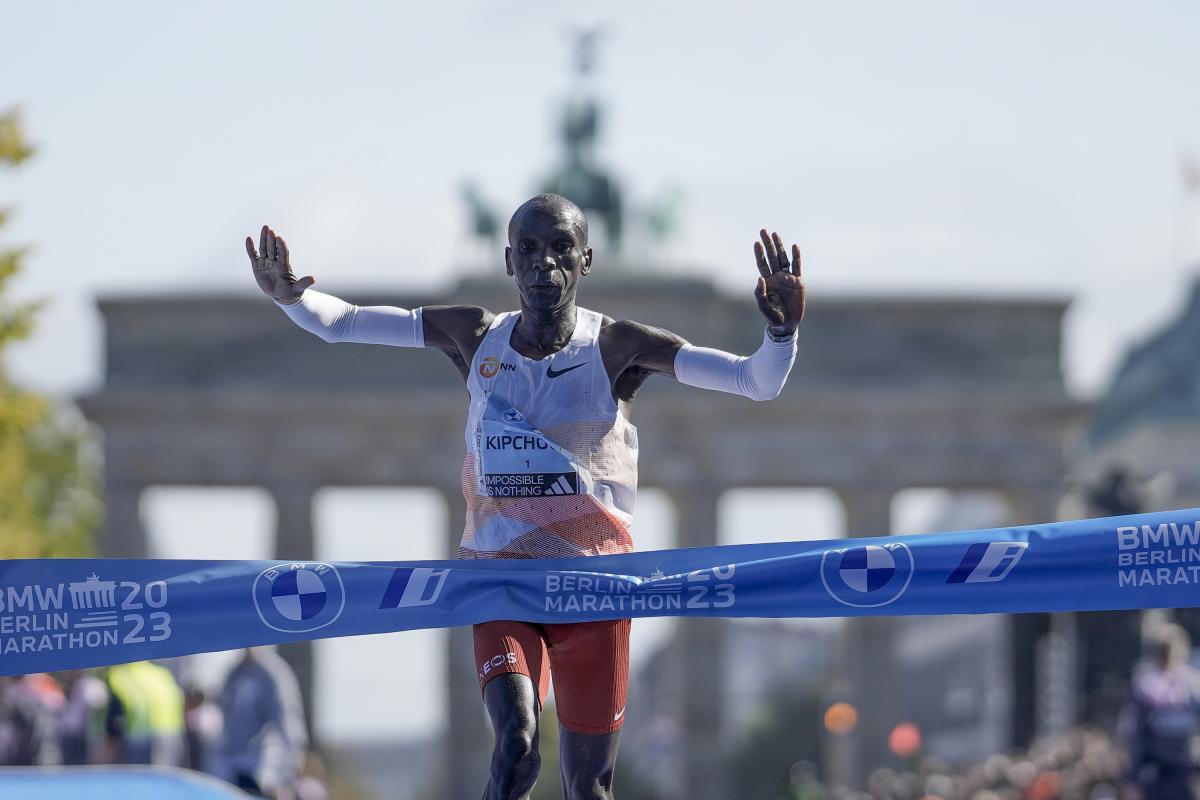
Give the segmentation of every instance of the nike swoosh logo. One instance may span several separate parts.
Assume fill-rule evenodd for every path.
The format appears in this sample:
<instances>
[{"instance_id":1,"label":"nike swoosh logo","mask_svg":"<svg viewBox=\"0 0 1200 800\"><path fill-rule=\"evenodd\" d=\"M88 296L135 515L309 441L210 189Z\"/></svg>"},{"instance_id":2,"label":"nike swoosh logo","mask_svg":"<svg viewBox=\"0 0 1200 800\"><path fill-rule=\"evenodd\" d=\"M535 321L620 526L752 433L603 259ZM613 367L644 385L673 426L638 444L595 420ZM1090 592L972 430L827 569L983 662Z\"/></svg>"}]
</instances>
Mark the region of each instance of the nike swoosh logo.
<instances>
[{"instance_id":1,"label":"nike swoosh logo","mask_svg":"<svg viewBox=\"0 0 1200 800\"><path fill-rule=\"evenodd\" d=\"M625 709L624 707L614 716L613 721L619 721L625 713Z\"/></svg>"},{"instance_id":2,"label":"nike swoosh logo","mask_svg":"<svg viewBox=\"0 0 1200 800\"><path fill-rule=\"evenodd\" d=\"M562 370L555 371L552 365L548 365L546 375L549 378L555 378L580 367L581 367L591 362L583 362L579 364L573 365Z\"/></svg>"}]
</instances>

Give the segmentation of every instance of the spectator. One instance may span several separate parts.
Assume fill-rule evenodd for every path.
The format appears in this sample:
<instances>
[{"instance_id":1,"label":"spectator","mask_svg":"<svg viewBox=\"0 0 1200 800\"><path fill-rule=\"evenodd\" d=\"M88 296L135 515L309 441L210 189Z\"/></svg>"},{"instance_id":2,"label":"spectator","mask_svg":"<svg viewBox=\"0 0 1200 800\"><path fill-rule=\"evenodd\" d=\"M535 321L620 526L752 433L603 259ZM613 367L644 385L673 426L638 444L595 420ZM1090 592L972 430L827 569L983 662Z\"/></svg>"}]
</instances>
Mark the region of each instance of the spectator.
<instances>
[{"instance_id":1,"label":"spectator","mask_svg":"<svg viewBox=\"0 0 1200 800\"><path fill-rule=\"evenodd\" d=\"M106 708L109 700L108 690L103 682L89 671L76 670L64 673L63 678L66 694L66 700L59 717L60 728L59 732L62 754L62 763L68 765L79 765L92 763L100 756L95 745L100 732L94 722L98 712Z\"/></svg>"},{"instance_id":2,"label":"spectator","mask_svg":"<svg viewBox=\"0 0 1200 800\"><path fill-rule=\"evenodd\" d=\"M0 764L20 766L56 765L62 762L58 739L58 715L65 701L60 687L53 677L44 673L38 673L11 678L0 678Z\"/></svg>"},{"instance_id":3,"label":"spectator","mask_svg":"<svg viewBox=\"0 0 1200 800\"><path fill-rule=\"evenodd\" d=\"M306 727L298 682L290 667L270 646L245 649L240 661L229 673L218 699L224 723L214 759L214 773L250 793L266 797L290 796L299 777L307 745Z\"/></svg>"},{"instance_id":4,"label":"spectator","mask_svg":"<svg viewBox=\"0 0 1200 800\"><path fill-rule=\"evenodd\" d=\"M186 764L190 769L206 772L211 772L213 753L221 733L222 723L221 713L218 707L208 698L200 687L193 686L186 692L185 703L185 724L187 743L187 757Z\"/></svg>"},{"instance_id":5,"label":"spectator","mask_svg":"<svg viewBox=\"0 0 1200 800\"><path fill-rule=\"evenodd\" d=\"M184 747L183 694L174 677L166 668L148 661L113 666L107 673L107 682L111 695L105 725L109 738L109 761L113 763L179 766L183 763Z\"/></svg>"},{"instance_id":6,"label":"spectator","mask_svg":"<svg viewBox=\"0 0 1200 800\"><path fill-rule=\"evenodd\" d=\"M1200 705L1200 686L1197 674L1187 663L1190 646L1186 632L1177 625L1165 625L1148 641L1146 662L1132 677L1127 736L1130 753L1129 779L1140 789L1143 796L1155 800L1193 800L1188 778L1194 767L1190 751L1191 740L1198 728Z\"/></svg>"}]
</instances>

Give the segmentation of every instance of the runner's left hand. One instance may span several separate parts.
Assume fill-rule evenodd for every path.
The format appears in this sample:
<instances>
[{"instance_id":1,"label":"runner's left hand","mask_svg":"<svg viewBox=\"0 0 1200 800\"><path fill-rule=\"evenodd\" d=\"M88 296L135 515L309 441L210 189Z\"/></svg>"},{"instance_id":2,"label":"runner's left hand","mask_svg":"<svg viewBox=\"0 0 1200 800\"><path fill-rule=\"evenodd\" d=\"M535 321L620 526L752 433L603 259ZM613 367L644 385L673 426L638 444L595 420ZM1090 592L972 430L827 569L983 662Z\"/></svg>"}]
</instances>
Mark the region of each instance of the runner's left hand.
<instances>
[{"instance_id":1,"label":"runner's left hand","mask_svg":"<svg viewBox=\"0 0 1200 800\"><path fill-rule=\"evenodd\" d=\"M801 257L797 244L792 245L790 262L779 233L768 234L765 228L760 233L761 242L755 242L754 251L760 275L755 291L755 298L773 333L783 334L792 332L803 318L805 307L805 289L801 275Z\"/></svg>"}]
</instances>

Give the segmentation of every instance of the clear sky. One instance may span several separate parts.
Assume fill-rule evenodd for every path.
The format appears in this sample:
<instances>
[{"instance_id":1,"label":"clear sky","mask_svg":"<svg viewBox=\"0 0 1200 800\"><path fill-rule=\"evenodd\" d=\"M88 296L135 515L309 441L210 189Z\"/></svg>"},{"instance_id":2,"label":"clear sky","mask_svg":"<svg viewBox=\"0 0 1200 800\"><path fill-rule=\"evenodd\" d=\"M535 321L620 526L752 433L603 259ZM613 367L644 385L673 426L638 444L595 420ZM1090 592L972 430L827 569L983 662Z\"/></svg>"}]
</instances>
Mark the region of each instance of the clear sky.
<instances>
[{"instance_id":1,"label":"clear sky","mask_svg":"<svg viewBox=\"0 0 1200 800\"><path fill-rule=\"evenodd\" d=\"M297 268L331 293L450 284L456 267L479 260L457 194L461 179L473 176L505 212L527 197L557 152L552 116L571 85L569 53L574 25L598 20L607 32L596 81L609 109L601 156L622 178L637 205L676 185L686 193L683 229L667 251L670 269L708 276L748 297L755 278L750 242L763 225L802 245L811 304L834 292L1071 296L1065 355L1071 386L1084 394L1101 388L1120 351L1176 310L1197 255L1198 208L1181 187L1180 154L1199 154L1200 5L1193 2L902 2L669 4L609 2L597 18L570 3L64 3L0 2L0 109L19 103L39 155L19 171L0 174L0 205L17 208L0 244L29 243L34 249L15 294L50 300L33 338L13 351L8 366L23 383L52 392L84 392L100 381L102 333L94 299L117 293L219 291L256 294L241 239L266 221L287 236ZM159 496L147 505L164 554L195 556L194 546L228 543L227 558L256 555L241 530L263 530L261 503L205 522L196 498ZM396 553L384 524L364 540L351 533L386 517L378 499L330 499L319 515L325 557L420 557L420 545ZM382 730L388 705L327 695L331 731ZM728 524L727 542L841 533L810 504L805 529L767 532ZM350 649L321 655L331 663L375 663L371 686L394 686L400 665ZM664 546L661 502L640 504L649 542ZM427 704L407 734L436 723L436 706Z\"/></svg>"},{"instance_id":2,"label":"clear sky","mask_svg":"<svg viewBox=\"0 0 1200 800\"><path fill-rule=\"evenodd\" d=\"M54 391L77 391L99 380L101 333L93 299L103 293L206 289L255 293L241 240L265 221L286 234L300 270L314 274L325 291L446 284L456 266L474 260L456 188L469 175L505 210L527 197L557 149L550 117L570 85L568 54L574 25L598 20L607 32L596 80L611 109L602 152L641 204L674 184L686 191L685 227L668 252L677 268L711 276L732 290L749 292L755 275L749 246L759 226L775 228L803 245L813 304L827 291L1053 293L1077 298L1068 322L1067 361L1073 387L1100 386L1121 348L1176 308L1196 246L1196 209L1185 201L1178 165L1180 152L1199 153L1200 4L1077 2L740 3L692 5L613 2L596 18L571 3L341 3L67 4L7 1L0 6L0 107L20 103L40 154L0 183L0 201L19 210L4 239L36 247L17 295L51 299L33 340L10 359L17 377Z\"/></svg>"}]
</instances>

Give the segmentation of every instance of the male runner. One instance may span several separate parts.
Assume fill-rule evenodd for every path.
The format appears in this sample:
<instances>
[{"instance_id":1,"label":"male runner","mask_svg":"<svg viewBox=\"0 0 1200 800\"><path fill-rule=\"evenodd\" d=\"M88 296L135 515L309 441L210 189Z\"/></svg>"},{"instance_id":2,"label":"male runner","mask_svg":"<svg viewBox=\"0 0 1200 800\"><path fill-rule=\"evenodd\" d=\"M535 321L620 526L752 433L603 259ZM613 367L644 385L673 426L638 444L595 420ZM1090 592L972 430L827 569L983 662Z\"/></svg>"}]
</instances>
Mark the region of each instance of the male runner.
<instances>
[{"instance_id":1,"label":"male runner","mask_svg":"<svg viewBox=\"0 0 1200 800\"><path fill-rule=\"evenodd\" d=\"M636 481L637 436L628 414L634 394L651 373L672 376L682 383L766 400L778 396L795 358L797 325L803 317L805 301L798 248L793 244L790 261L779 235L762 230L754 248L760 275L754 295L768 324L761 347L749 358L693 346L669 331L626 320L616 320L576 305L577 284L593 267L586 217L576 205L559 195L542 194L521 205L510 220L504 261L517 286L521 310L495 314L477 306L430 306L409 310L387 306L356 306L310 288L316 279L292 274L286 242L264 225L257 253L249 236L245 243L258 284L298 325L330 342L358 342L436 348L447 354L462 374L470 394L462 485L468 508L460 558L546 558L628 552ZM517 800L528 797L538 775L538 715L553 675L560 728L563 784L567 800L609 799L626 698L630 619L569 624L498 621L473 626L478 680L496 734L485 800Z\"/></svg>"}]
</instances>

